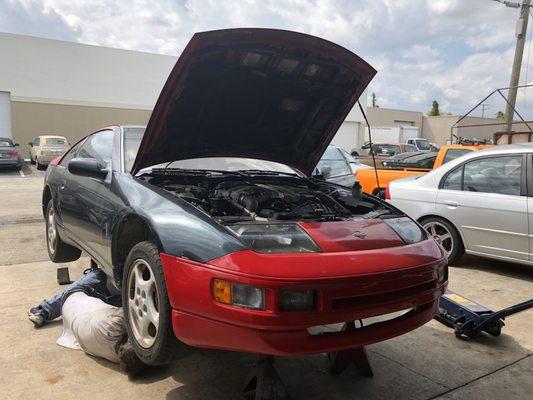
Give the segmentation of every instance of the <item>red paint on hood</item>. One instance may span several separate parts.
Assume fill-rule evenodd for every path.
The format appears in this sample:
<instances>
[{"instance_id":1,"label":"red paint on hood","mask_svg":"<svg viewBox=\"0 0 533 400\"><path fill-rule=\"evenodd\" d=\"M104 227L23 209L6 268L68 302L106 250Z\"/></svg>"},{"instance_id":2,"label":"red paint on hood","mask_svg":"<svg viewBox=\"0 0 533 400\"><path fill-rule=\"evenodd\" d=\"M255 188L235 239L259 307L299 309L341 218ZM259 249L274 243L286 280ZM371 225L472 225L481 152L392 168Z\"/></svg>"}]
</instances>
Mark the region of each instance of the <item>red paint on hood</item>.
<instances>
[{"instance_id":1,"label":"red paint on hood","mask_svg":"<svg viewBox=\"0 0 533 400\"><path fill-rule=\"evenodd\" d=\"M369 220L342 221L328 222L303 222L300 225L313 239L320 247L323 252L339 252L367 250L400 246L404 245L404 243L394 230L381 220L375 219Z\"/></svg>"}]
</instances>

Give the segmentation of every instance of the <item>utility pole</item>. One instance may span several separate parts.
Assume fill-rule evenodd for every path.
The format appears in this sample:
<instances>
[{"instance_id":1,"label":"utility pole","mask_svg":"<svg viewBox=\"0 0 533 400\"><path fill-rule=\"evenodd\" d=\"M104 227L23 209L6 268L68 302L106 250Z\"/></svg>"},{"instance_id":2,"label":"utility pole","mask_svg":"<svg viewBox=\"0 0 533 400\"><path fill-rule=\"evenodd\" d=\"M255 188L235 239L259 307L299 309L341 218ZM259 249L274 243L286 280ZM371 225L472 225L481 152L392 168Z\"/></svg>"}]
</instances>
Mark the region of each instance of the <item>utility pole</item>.
<instances>
[{"instance_id":1,"label":"utility pole","mask_svg":"<svg viewBox=\"0 0 533 400\"><path fill-rule=\"evenodd\" d=\"M490 108L488 103L483 103L480 105L482 110L481 111L481 117L484 118L485 110Z\"/></svg>"},{"instance_id":2,"label":"utility pole","mask_svg":"<svg viewBox=\"0 0 533 400\"><path fill-rule=\"evenodd\" d=\"M511 77L510 82L510 87L508 97L508 104L506 104L505 121L506 119L506 130L511 132L514 113L514 109L516 104L517 90L516 86L519 86L520 73L527 30L531 0L524 0L522 3L520 15L516 27L516 33L517 39L514 57Z\"/></svg>"}]
</instances>

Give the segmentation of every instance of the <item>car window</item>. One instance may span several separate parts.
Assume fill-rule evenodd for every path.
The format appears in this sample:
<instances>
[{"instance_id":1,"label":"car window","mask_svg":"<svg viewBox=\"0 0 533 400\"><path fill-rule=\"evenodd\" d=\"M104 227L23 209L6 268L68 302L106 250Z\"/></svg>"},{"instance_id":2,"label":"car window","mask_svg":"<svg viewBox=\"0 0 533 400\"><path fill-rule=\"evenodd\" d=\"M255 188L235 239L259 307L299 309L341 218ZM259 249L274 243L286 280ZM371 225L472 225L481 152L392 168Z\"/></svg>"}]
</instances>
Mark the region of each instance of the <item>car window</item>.
<instances>
[{"instance_id":1,"label":"car window","mask_svg":"<svg viewBox=\"0 0 533 400\"><path fill-rule=\"evenodd\" d=\"M63 146L67 145L67 143L65 139L59 138L49 138L45 139L45 144L48 145L59 145Z\"/></svg>"},{"instance_id":2,"label":"car window","mask_svg":"<svg viewBox=\"0 0 533 400\"><path fill-rule=\"evenodd\" d=\"M423 150L429 150L432 148L427 140L418 140L417 139L416 144L418 148L418 149Z\"/></svg>"},{"instance_id":3,"label":"car window","mask_svg":"<svg viewBox=\"0 0 533 400\"><path fill-rule=\"evenodd\" d=\"M353 174L349 164L338 149L334 147L328 147L325 152L318 164L317 167L321 169L328 167L332 170L329 174L330 177L335 177L349 174Z\"/></svg>"},{"instance_id":4,"label":"car window","mask_svg":"<svg viewBox=\"0 0 533 400\"><path fill-rule=\"evenodd\" d=\"M464 165L464 175L463 190L475 192L503 194L520 196L520 189L522 162L522 156L506 156L502 157L490 157L471 161Z\"/></svg>"},{"instance_id":5,"label":"car window","mask_svg":"<svg viewBox=\"0 0 533 400\"><path fill-rule=\"evenodd\" d=\"M472 152L472 150L470 149L448 149L446 152L443 162L443 164L455 159L465 154Z\"/></svg>"},{"instance_id":6,"label":"car window","mask_svg":"<svg viewBox=\"0 0 533 400\"><path fill-rule=\"evenodd\" d=\"M35 138L34 143L35 146L38 146L40 143L40 138Z\"/></svg>"},{"instance_id":7,"label":"car window","mask_svg":"<svg viewBox=\"0 0 533 400\"><path fill-rule=\"evenodd\" d=\"M113 146L113 131L102 131L89 136L83 144L77 156L81 158L93 158L106 167L111 161Z\"/></svg>"},{"instance_id":8,"label":"car window","mask_svg":"<svg viewBox=\"0 0 533 400\"><path fill-rule=\"evenodd\" d=\"M75 157L78 151L83 144L85 140L81 140L81 141L69 149L67 153L65 155L61 160L60 165L66 167L68 167L67 166L71 159Z\"/></svg>"},{"instance_id":9,"label":"car window","mask_svg":"<svg viewBox=\"0 0 533 400\"><path fill-rule=\"evenodd\" d=\"M463 168L461 165L461 167L454 170L450 173L446 177L442 186L442 189L453 190L462 190L462 176Z\"/></svg>"},{"instance_id":10,"label":"car window","mask_svg":"<svg viewBox=\"0 0 533 400\"><path fill-rule=\"evenodd\" d=\"M372 146L373 151L375 155L385 155L392 156L401 153L400 146L396 145L382 144L377 144Z\"/></svg>"},{"instance_id":11,"label":"car window","mask_svg":"<svg viewBox=\"0 0 533 400\"><path fill-rule=\"evenodd\" d=\"M404 152L415 152L419 150L415 147L416 146L411 145L404 145Z\"/></svg>"},{"instance_id":12,"label":"car window","mask_svg":"<svg viewBox=\"0 0 533 400\"><path fill-rule=\"evenodd\" d=\"M145 128L124 128L124 145L123 149L124 157L124 168L125 172L130 172L136 157L141 142L144 134Z\"/></svg>"}]
</instances>

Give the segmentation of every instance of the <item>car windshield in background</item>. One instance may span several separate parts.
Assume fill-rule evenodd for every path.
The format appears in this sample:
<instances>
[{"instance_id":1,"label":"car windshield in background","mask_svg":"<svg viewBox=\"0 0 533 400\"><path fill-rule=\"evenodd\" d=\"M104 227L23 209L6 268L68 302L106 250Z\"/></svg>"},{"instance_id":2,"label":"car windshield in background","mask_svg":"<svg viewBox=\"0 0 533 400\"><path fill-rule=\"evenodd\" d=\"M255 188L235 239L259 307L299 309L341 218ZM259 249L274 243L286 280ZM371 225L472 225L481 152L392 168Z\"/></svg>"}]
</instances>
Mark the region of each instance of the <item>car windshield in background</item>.
<instances>
[{"instance_id":1,"label":"car windshield in background","mask_svg":"<svg viewBox=\"0 0 533 400\"><path fill-rule=\"evenodd\" d=\"M208 157L202 158L174 161L174 162L155 165L150 168L175 168L193 170L240 171L258 171L294 174L298 172L287 166L279 163L269 161L245 158L233 157ZM124 157L125 171L130 172L133 165L144 133L144 128L124 128Z\"/></svg>"},{"instance_id":2,"label":"car windshield in background","mask_svg":"<svg viewBox=\"0 0 533 400\"><path fill-rule=\"evenodd\" d=\"M0 139L0 147L13 147L13 145L11 141L3 139Z\"/></svg>"},{"instance_id":3,"label":"car windshield in background","mask_svg":"<svg viewBox=\"0 0 533 400\"><path fill-rule=\"evenodd\" d=\"M448 149L446 153L445 157L443 161L443 164L455 159L465 154L472 152L472 150L470 149Z\"/></svg>"},{"instance_id":4,"label":"car windshield in background","mask_svg":"<svg viewBox=\"0 0 533 400\"><path fill-rule=\"evenodd\" d=\"M400 153L401 151L400 146L396 145L388 145L384 144L386 145L373 145L372 148L375 155L395 155Z\"/></svg>"},{"instance_id":5,"label":"car windshield in background","mask_svg":"<svg viewBox=\"0 0 533 400\"><path fill-rule=\"evenodd\" d=\"M48 145L67 145L67 143L65 139L59 138L47 138L49 139L45 139L45 144Z\"/></svg>"},{"instance_id":6,"label":"car windshield in background","mask_svg":"<svg viewBox=\"0 0 533 400\"><path fill-rule=\"evenodd\" d=\"M351 174L350 166L346 160L343 156L338 148L331 146L329 146L320 160L317 166L318 168L323 170L326 167L330 168L329 176L334 177Z\"/></svg>"},{"instance_id":7,"label":"car windshield in background","mask_svg":"<svg viewBox=\"0 0 533 400\"><path fill-rule=\"evenodd\" d=\"M417 141L417 145L418 149L423 150L430 150L431 148L431 147L428 141L423 140L425 141Z\"/></svg>"}]
</instances>

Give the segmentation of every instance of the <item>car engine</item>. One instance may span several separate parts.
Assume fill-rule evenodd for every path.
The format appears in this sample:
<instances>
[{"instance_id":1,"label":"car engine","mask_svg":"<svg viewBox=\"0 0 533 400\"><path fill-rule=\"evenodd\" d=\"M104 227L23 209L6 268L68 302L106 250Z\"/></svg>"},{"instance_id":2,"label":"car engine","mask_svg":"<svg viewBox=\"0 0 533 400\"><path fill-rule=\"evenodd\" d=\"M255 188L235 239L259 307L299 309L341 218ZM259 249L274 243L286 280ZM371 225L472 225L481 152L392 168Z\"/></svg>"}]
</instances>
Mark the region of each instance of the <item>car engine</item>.
<instances>
[{"instance_id":1,"label":"car engine","mask_svg":"<svg viewBox=\"0 0 533 400\"><path fill-rule=\"evenodd\" d=\"M302 178L288 178L257 176L243 178L239 177L223 178L219 176L175 174L171 176L151 176L150 183L158 186L186 201L190 204L208 214L221 220L243 219L264 220L336 220L352 218L354 213L363 214L376 209L376 204L361 199L361 192L359 188L347 188Z\"/></svg>"}]
</instances>

